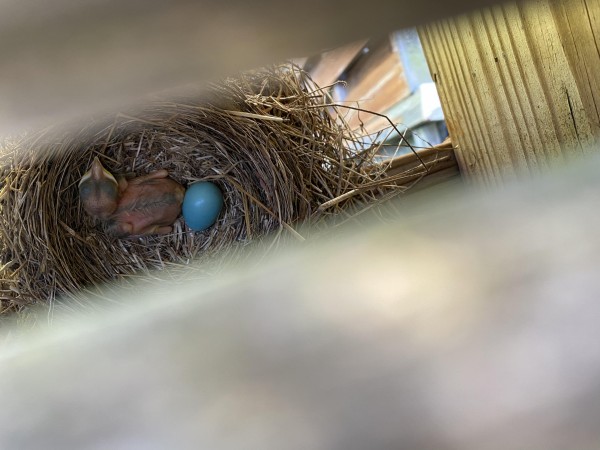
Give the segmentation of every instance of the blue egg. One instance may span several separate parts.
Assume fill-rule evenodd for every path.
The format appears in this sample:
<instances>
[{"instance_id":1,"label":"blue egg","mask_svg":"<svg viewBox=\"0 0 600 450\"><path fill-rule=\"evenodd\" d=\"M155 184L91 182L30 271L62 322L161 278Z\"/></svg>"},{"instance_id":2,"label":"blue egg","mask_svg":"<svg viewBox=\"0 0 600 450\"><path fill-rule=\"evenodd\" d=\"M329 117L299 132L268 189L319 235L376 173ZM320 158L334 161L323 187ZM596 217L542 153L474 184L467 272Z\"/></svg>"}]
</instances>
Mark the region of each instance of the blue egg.
<instances>
[{"instance_id":1,"label":"blue egg","mask_svg":"<svg viewBox=\"0 0 600 450\"><path fill-rule=\"evenodd\" d=\"M198 182L189 186L185 194L182 206L182 211L184 219L189 228L195 231L201 231L206 229L215 223L223 207L223 195L220 189L214 183L208 182Z\"/></svg>"}]
</instances>

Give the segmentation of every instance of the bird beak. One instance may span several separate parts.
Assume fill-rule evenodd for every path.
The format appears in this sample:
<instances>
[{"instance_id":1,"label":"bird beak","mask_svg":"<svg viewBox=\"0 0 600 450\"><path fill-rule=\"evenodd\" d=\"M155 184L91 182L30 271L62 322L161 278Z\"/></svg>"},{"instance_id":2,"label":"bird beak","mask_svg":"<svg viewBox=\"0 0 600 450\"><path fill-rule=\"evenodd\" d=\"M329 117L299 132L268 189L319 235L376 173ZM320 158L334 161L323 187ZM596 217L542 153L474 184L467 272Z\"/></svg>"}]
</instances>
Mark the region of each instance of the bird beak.
<instances>
[{"instance_id":1,"label":"bird beak","mask_svg":"<svg viewBox=\"0 0 600 450\"><path fill-rule=\"evenodd\" d=\"M103 167L98 157L95 157L93 161L89 170L84 174L79 183L80 186L85 180L91 179L96 181L108 179L116 184L118 184L116 180L112 174Z\"/></svg>"}]
</instances>

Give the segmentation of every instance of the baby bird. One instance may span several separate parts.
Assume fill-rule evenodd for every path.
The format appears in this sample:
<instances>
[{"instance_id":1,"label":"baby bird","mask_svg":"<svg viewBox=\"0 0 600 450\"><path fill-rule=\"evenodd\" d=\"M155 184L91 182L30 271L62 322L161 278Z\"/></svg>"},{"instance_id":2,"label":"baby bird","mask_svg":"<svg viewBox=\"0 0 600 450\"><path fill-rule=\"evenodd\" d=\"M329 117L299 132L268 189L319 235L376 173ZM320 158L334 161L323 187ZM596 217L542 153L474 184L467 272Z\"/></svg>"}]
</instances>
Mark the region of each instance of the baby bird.
<instances>
[{"instance_id":1,"label":"baby bird","mask_svg":"<svg viewBox=\"0 0 600 450\"><path fill-rule=\"evenodd\" d=\"M79 193L81 202L85 211L93 217L103 220L107 220L117 208L119 193L119 188L118 183L114 176L104 168L96 156L89 170L84 174L79 183Z\"/></svg>"},{"instance_id":2,"label":"baby bird","mask_svg":"<svg viewBox=\"0 0 600 450\"><path fill-rule=\"evenodd\" d=\"M185 191L184 187L168 177L168 172L163 169L129 180L119 176L118 182L109 172L104 169L96 157L90 171L84 175L80 183L80 196L85 210L91 215L104 221L106 233L121 238L143 235L158 234L169 234L172 230L172 225L180 214Z\"/></svg>"},{"instance_id":3,"label":"baby bird","mask_svg":"<svg viewBox=\"0 0 600 450\"><path fill-rule=\"evenodd\" d=\"M159 234L167 234L172 232L172 226L181 212L181 207L186 189L174 180L167 178L168 172L163 169L128 181L124 179L118 180L121 193L117 208L107 221L106 226L107 233L119 238L142 235Z\"/></svg>"}]
</instances>

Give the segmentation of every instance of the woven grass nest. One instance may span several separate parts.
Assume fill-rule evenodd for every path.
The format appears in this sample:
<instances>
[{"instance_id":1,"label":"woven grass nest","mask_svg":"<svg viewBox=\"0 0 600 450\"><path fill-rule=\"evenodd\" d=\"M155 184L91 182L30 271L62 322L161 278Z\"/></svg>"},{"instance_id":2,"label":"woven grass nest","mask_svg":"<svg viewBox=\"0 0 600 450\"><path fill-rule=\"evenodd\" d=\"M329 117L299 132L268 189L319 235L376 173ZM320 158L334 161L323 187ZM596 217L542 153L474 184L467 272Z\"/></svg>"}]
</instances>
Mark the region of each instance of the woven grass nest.
<instances>
[{"instance_id":1,"label":"woven grass nest","mask_svg":"<svg viewBox=\"0 0 600 450\"><path fill-rule=\"evenodd\" d=\"M59 128L46 129L5 143L1 151L0 244L1 313L22 310L35 303L48 303L61 294L74 293L103 281L142 275L153 269L163 269L200 259L233 258L242 254L248 244L267 235L302 239L296 229L299 224L314 224L373 202L390 189L383 167L372 163L376 147L361 148L362 142L346 126L340 115L334 120L327 95L296 67L285 65L241 75L211 86L196 99L156 100L133 112L95 118L78 130ZM104 234L98 224L84 213L78 198L78 183L95 156L99 156L105 166L115 174L137 176L163 168L168 170L171 177L185 186L200 180L211 180L224 192L225 206L216 224L205 232L191 232L179 218L171 235L118 240Z\"/></svg>"}]
</instances>

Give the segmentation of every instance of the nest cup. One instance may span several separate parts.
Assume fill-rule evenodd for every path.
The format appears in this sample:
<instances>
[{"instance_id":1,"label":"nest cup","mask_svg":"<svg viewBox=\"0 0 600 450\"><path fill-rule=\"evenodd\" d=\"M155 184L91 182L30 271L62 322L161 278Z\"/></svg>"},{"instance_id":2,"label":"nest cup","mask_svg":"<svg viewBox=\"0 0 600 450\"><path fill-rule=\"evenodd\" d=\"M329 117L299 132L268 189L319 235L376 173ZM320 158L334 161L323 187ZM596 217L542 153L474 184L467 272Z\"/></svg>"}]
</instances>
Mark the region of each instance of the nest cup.
<instances>
[{"instance_id":1,"label":"nest cup","mask_svg":"<svg viewBox=\"0 0 600 450\"><path fill-rule=\"evenodd\" d=\"M0 244L2 249L1 274L2 312L20 310L36 302L52 302L57 295L76 292L104 281L148 272L201 259L212 261L241 257L249 243L268 235L301 239L295 228L299 223L316 223L356 202L368 203L382 193L376 187L385 177L381 167L371 165L374 151L357 149L351 133L339 115L335 120L327 95L296 67L285 65L239 76L211 86L195 99L192 95L176 101L156 100L135 111L91 120L77 130L60 128L48 129L5 143L2 150ZM213 181L223 192L225 206L216 224L204 232L193 232L178 218L171 235L115 240L104 234L99 224L85 214L78 199L78 182L96 155L113 174L138 176L160 169L167 169L170 177L187 187L194 182L204 180Z\"/></svg>"}]
</instances>

